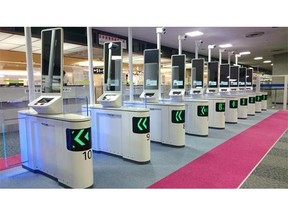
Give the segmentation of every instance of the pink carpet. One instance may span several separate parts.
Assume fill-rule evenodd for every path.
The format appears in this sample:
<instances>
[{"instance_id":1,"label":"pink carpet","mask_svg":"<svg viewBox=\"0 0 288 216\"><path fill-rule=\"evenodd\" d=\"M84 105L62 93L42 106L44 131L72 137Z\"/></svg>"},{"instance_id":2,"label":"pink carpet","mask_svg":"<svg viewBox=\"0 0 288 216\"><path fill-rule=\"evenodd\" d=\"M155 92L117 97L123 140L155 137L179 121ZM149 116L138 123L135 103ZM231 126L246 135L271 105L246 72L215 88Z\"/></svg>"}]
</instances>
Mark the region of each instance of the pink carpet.
<instances>
[{"instance_id":1,"label":"pink carpet","mask_svg":"<svg viewBox=\"0 0 288 216\"><path fill-rule=\"evenodd\" d=\"M13 155L15 156L11 156L6 159L7 163L7 165L6 167L5 160L2 158L0 158L0 171L3 170L13 167L14 167L20 164L21 162L21 156L19 155Z\"/></svg>"},{"instance_id":2,"label":"pink carpet","mask_svg":"<svg viewBox=\"0 0 288 216\"><path fill-rule=\"evenodd\" d=\"M149 188L237 188L243 181L273 145L286 130L288 127L288 111L278 111L255 125L254 125L215 148L179 169L171 174L148 187Z\"/></svg>"}]
</instances>

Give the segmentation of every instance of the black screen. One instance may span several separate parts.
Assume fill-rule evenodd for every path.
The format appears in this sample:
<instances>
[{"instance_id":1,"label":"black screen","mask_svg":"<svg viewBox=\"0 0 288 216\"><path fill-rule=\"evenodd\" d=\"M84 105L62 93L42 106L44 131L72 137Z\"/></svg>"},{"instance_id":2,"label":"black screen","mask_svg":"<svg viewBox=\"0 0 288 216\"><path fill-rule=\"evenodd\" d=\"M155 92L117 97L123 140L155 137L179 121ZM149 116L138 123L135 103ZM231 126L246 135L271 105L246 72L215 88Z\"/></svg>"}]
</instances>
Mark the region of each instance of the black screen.
<instances>
[{"instance_id":1,"label":"black screen","mask_svg":"<svg viewBox=\"0 0 288 216\"><path fill-rule=\"evenodd\" d=\"M192 82L191 81L193 89L194 88L199 87L203 87L204 68L204 59L192 59L192 68L191 72Z\"/></svg>"},{"instance_id":2,"label":"black screen","mask_svg":"<svg viewBox=\"0 0 288 216\"><path fill-rule=\"evenodd\" d=\"M239 88L241 85L241 87L245 86L246 82L246 68L242 67L241 69L240 67L239 74Z\"/></svg>"},{"instance_id":3,"label":"black screen","mask_svg":"<svg viewBox=\"0 0 288 216\"><path fill-rule=\"evenodd\" d=\"M106 91L120 91L121 89L121 84L122 64L122 43L120 42L107 42L109 43L104 43L104 82L106 86L105 87ZM110 77L110 81L108 84L108 77ZM110 73L109 70L109 60L110 62ZM109 51L110 53L110 59L109 56Z\"/></svg>"},{"instance_id":4,"label":"black screen","mask_svg":"<svg viewBox=\"0 0 288 216\"><path fill-rule=\"evenodd\" d=\"M216 112L225 112L225 102L219 102L217 103L216 104Z\"/></svg>"},{"instance_id":5,"label":"black screen","mask_svg":"<svg viewBox=\"0 0 288 216\"><path fill-rule=\"evenodd\" d=\"M220 67L220 87L229 87L229 80L230 72L230 68L229 64L221 64Z\"/></svg>"},{"instance_id":6,"label":"black screen","mask_svg":"<svg viewBox=\"0 0 288 216\"><path fill-rule=\"evenodd\" d=\"M218 62L208 62L208 87L211 88L217 88L218 86Z\"/></svg>"},{"instance_id":7,"label":"black screen","mask_svg":"<svg viewBox=\"0 0 288 216\"><path fill-rule=\"evenodd\" d=\"M68 151L83 151L91 149L91 128L85 128L83 129L66 129L66 137L67 143L66 143Z\"/></svg>"},{"instance_id":8,"label":"black screen","mask_svg":"<svg viewBox=\"0 0 288 216\"><path fill-rule=\"evenodd\" d=\"M144 50L144 89L147 90L147 89L152 90L156 90L158 89L159 81L159 50L157 49L152 49L150 50Z\"/></svg>"},{"instance_id":9,"label":"black screen","mask_svg":"<svg viewBox=\"0 0 288 216\"><path fill-rule=\"evenodd\" d=\"M172 124L173 123L185 123L185 110L172 110L171 117Z\"/></svg>"},{"instance_id":10,"label":"black screen","mask_svg":"<svg viewBox=\"0 0 288 216\"><path fill-rule=\"evenodd\" d=\"M47 93L60 93L62 88L62 64L63 34L63 29L50 29L48 30L43 30L41 33L42 44L41 59L42 81L42 92Z\"/></svg>"},{"instance_id":11,"label":"black screen","mask_svg":"<svg viewBox=\"0 0 288 216\"><path fill-rule=\"evenodd\" d=\"M208 116L208 111L209 109L207 105L200 105L202 106L197 106L197 116L206 117Z\"/></svg>"},{"instance_id":12,"label":"black screen","mask_svg":"<svg viewBox=\"0 0 288 216\"><path fill-rule=\"evenodd\" d=\"M184 55L173 55L172 58L172 89L184 89L185 83L185 70L186 56Z\"/></svg>"},{"instance_id":13,"label":"black screen","mask_svg":"<svg viewBox=\"0 0 288 216\"><path fill-rule=\"evenodd\" d=\"M132 127L133 133L143 134L144 133L149 133L150 131L150 117L134 117L133 116L132 121L133 129Z\"/></svg>"},{"instance_id":14,"label":"black screen","mask_svg":"<svg viewBox=\"0 0 288 216\"><path fill-rule=\"evenodd\" d=\"M253 74L253 69L249 68L247 69L246 80L246 86L250 86L251 88L252 84Z\"/></svg>"},{"instance_id":15,"label":"black screen","mask_svg":"<svg viewBox=\"0 0 288 216\"><path fill-rule=\"evenodd\" d=\"M239 71L239 66L231 66L230 69L230 87L238 87L238 83Z\"/></svg>"}]
</instances>

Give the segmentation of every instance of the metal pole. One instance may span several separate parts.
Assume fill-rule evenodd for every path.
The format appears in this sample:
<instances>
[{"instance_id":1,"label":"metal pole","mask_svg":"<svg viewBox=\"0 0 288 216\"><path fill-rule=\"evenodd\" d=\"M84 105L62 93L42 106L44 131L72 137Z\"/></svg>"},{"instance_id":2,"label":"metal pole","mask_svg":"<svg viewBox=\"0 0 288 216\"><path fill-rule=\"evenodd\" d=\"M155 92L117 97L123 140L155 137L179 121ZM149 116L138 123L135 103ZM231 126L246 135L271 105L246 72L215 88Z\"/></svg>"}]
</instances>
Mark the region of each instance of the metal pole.
<instances>
[{"instance_id":1,"label":"metal pole","mask_svg":"<svg viewBox=\"0 0 288 216\"><path fill-rule=\"evenodd\" d=\"M24 29L26 44L26 58L27 66L28 84L29 98L29 102L33 101L35 98L35 90L34 79L33 62L32 46L31 37L31 27L25 27Z\"/></svg>"},{"instance_id":2,"label":"metal pole","mask_svg":"<svg viewBox=\"0 0 288 216\"><path fill-rule=\"evenodd\" d=\"M161 33L157 33L157 48L159 51L159 83L158 87L159 97L158 97L161 101L162 96L161 93L162 95L161 87L162 83L161 74Z\"/></svg>"},{"instance_id":3,"label":"metal pole","mask_svg":"<svg viewBox=\"0 0 288 216\"><path fill-rule=\"evenodd\" d=\"M287 110L287 94L288 80L288 75L285 75L284 78L284 91L283 106L283 110Z\"/></svg>"},{"instance_id":4,"label":"metal pole","mask_svg":"<svg viewBox=\"0 0 288 216\"><path fill-rule=\"evenodd\" d=\"M208 62L211 62L211 49L208 49Z\"/></svg>"},{"instance_id":5,"label":"metal pole","mask_svg":"<svg viewBox=\"0 0 288 216\"><path fill-rule=\"evenodd\" d=\"M87 44L88 54L89 72L89 93L90 97L89 99L90 105L94 104L95 102L94 82L93 71L93 53L92 36L92 27L87 27Z\"/></svg>"},{"instance_id":6,"label":"metal pole","mask_svg":"<svg viewBox=\"0 0 288 216\"><path fill-rule=\"evenodd\" d=\"M133 46L132 42L133 44L132 37L132 28L130 27L128 27L128 44L129 60L129 100L132 102L134 99L134 92L133 75L133 52L132 48Z\"/></svg>"},{"instance_id":7,"label":"metal pole","mask_svg":"<svg viewBox=\"0 0 288 216\"><path fill-rule=\"evenodd\" d=\"M195 59L198 59L198 50L199 48L198 41L195 41Z\"/></svg>"},{"instance_id":8,"label":"metal pole","mask_svg":"<svg viewBox=\"0 0 288 216\"><path fill-rule=\"evenodd\" d=\"M182 45L181 38L179 38L181 36L178 36L178 51L179 55L183 54L182 53Z\"/></svg>"},{"instance_id":9,"label":"metal pole","mask_svg":"<svg viewBox=\"0 0 288 216\"><path fill-rule=\"evenodd\" d=\"M235 65L238 65L238 57L240 57L239 54L236 54L235 57Z\"/></svg>"}]
</instances>

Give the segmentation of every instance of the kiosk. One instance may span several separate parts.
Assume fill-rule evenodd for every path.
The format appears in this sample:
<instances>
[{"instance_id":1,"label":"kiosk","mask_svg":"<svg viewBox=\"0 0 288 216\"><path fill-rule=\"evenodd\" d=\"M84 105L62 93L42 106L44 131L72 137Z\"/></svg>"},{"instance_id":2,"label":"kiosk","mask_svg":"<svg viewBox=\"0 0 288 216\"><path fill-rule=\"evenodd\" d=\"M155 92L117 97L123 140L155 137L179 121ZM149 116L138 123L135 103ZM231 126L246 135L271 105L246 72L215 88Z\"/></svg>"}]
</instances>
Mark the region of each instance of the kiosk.
<instances>
[{"instance_id":1,"label":"kiosk","mask_svg":"<svg viewBox=\"0 0 288 216\"><path fill-rule=\"evenodd\" d=\"M144 52L144 86L143 91L140 96L143 102L134 102L124 101L125 105L135 107L144 107L150 109L150 114L151 140L167 145L178 147L185 147L185 104L181 103L164 102L159 102L160 88L160 83L159 79L160 75L160 53L159 49L145 49ZM184 92L178 91L174 95L174 97L177 100L183 96ZM176 84L178 85L182 83L178 80Z\"/></svg>"},{"instance_id":2,"label":"kiosk","mask_svg":"<svg viewBox=\"0 0 288 216\"><path fill-rule=\"evenodd\" d=\"M246 91L244 91L245 94L249 96L248 105L248 115L250 116L254 116L255 114L255 108L256 95L253 91L253 70L250 68L248 68L246 72L247 72L246 75Z\"/></svg>"},{"instance_id":3,"label":"kiosk","mask_svg":"<svg viewBox=\"0 0 288 216\"><path fill-rule=\"evenodd\" d=\"M262 106L261 107L262 111L266 111L267 109L267 92L262 92Z\"/></svg>"},{"instance_id":4,"label":"kiosk","mask_svg":"<svg viewBox=\"0 0 288 216\"><path fill-rule=\"evenodd\" d=\"M93 105L89 106L90 113L92 120L92 147L94 151L107 153L119 156L125 159L142 164L149 163L151 158L150 145L150 120L149 109L145 108L122 107L122 43L117 41L104 43L104 86L103 93L97 100L100 104Z\"/></svg>"},{"instance_id":5,"label":"kiosk","mask_svg":"<svg viewBox=\"0 0 288 216\"><path fill-rule=\"evenodd\" d=\"M73 188L86 188L93 187L93 168L91 144L91 127L90 118L74 114L63 114L62 84L63 70L63 60L62 55L63 51L63 29L59 28L49 29L41 31L42 47L41 63L42 73L42 92L41 96L28 104L33 110L27 110L19 111L19 127L21 151L22 166L27 169L34 172L38 172L57 180L62 186Z\"/></svg>"}]
</instances>

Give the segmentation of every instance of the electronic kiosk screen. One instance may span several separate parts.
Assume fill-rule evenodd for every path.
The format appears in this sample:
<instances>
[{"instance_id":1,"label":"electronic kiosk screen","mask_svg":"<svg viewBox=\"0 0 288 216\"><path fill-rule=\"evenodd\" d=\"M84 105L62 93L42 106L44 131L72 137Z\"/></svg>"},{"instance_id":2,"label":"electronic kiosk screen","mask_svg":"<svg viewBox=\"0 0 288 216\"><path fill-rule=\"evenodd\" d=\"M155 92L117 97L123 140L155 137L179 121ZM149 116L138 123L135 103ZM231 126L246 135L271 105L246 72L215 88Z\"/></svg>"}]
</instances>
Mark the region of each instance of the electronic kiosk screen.
<instances>
[{"instance_id":1,"label":"electronic kiosk screen","mask_svg":"<svg viewBox=\"0 0 288 216\"><path fill-rule=\"evenodd\" d=\"M217 88L218 86L218 62L208 62L208 87L211 88Z\"/></svg>"},{"instance_id":2,"label":"electronic kiosk screen","mask_svg":"<svg viewBox=\"0 0 288 216\"><path fill-rule=\"evenodd\" d=\"M221 64L220 67L220 87L226 88L224 87L229 87L229 80L230 72L230 68L229 64Z\"/></svg>"},{"instance_id":3,"label":"electronic kiosk screen","mask_svg":"<svg viewBox=\"0 0 288 216\"><path fill-rule=\"evenodd\" d=\"M144 90L158 90L159 80L159 51L158 49L155 49L151 50L145 50L144 53Z\"/></svg>"},{"instance_id":4,"label":"electronic kiosk screen","mask_svg":"<svg viewBox=\"0 0 288 216\"><path fill-rule=\"evenodd\" d=\"M202 89L203 85L204 69L204 59L192 59L192 69L191 74L192 82L192 88L197 88L201 87Z\"/></svg>"},{"instance_id":5,"label":"electronic kiosk screen","mask_svg":"<svg viewBox=\"0 0 288 216\"><path fill-rule=\"evenodd\" d=\"M63 30L59 28L54 29L50 29L44 30L41 33L42 44L41 57L42 82L42 93L61 93L63 85L62 82L63 71L62 70L62 64L63 42Z\"/></svg>"},{"instance_id":6,"label":"electronic kiosk screen","mask_svg":"<svg viewBox=\"0 0 288 216\"><path fill-rule=\"evenodd\" d=\"M246 68L243 67L239 69L239 87L245 87L246 81Z\"/></svg>"},{"instance_id":7,"label":"electronic kiosk screen","mask_svg":"<svg viewBox=\"0 0 288 216\"><path fill-rule=\"evenodd\" d=\"M247 69L246 80L246 88L247 86L250 87L252 86L253 73L253 69L249 68Z\"/></svg>"},{"instance_id":8,"label":"electronic kiosk screen","mask_svg":"<svg viewBox=\"0 0 288 216\"><path fill-rule=\"evenodd\" d=\"M121 84L122 64L122 43L120 42L111 42L109 43L104 43L104 72L104 78L105 90L108 91L121 91Z\"/></svg>"},{"instance_id":9,"label":"electronic kiosk screen","mask_svg":"<svg viewBox=\"0 0 288 216\"><path fill-rule=\"evenodd\" d=\"M50 101L54 99L55 98L42 98L33 105L43 105L50 102Z\"/></svg>"},{"instance_id":10,"label":"electronic kiosk screen","mask_svg":"<svg viewBox=\"0 0 288 216\"><path fill-rule=\"evenodd\" d=\"M230 69L230 87L238 87L238 82L239 70L239 66L231 66Z\"/></svg>"},{"instance_id":11,"label":"electronic kiosk screen","mask_svg":"<svg viewBox=\"0 0 288 216\"><path fill-rule=\"evenodd\" d=\"M172 89L184 89L185 75L185 64L186 60L185 55L172 55Z\"/></svg>"}]
</instances>

